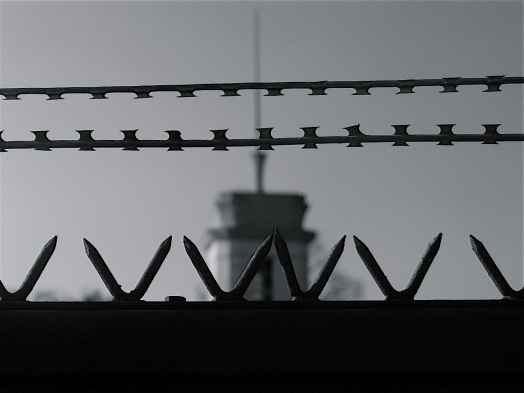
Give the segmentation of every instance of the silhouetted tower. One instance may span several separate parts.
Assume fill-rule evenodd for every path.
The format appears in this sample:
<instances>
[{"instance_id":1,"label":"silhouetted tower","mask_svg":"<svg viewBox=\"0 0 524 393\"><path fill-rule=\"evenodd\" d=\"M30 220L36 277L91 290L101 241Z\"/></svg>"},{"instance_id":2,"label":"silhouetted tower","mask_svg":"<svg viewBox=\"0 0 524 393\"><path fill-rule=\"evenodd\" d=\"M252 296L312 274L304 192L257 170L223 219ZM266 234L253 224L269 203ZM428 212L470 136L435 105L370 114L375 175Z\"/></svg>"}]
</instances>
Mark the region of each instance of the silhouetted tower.
<instances>
[{"instance_id":1,"label":"silhouetted tower","mask_svg":"<svg viewBox=\"0 0 524 393\"><path fill-rule=\"evenodd\" d=\"M264 181L266 154L260 151L254 151L255 169L255 192L231 191L219 194L216 203L219 215L219 226L208 231L207 260L214 275L224 288L231 288L244 268L255 248L276 226L287 242L299 281L306 289L308 273L308 246L315 236L314 232L303 229L303 221L307 206L304 195L295 193L265 193ZM274 250L272 250L262 270L258 273L246 294L246 298L261 300L281 300L290 298L285 278ZM260 81L260 49L258 12L254 13L254 73L255 81ZM254 97L254 127L259 129L261 122L261 108L260 93L256 90Z\"/></svg>"},{"instance_id":2,"label":"silhouetted tower","mask_svg":"<svg viewBox=\"0 0 524 393\"><path fill-rule=\"evenodd\" d=\"M219 194L216 203L219 215L219 226L208 231L208 237L207 260L213 273L221 285L227 288L231 288L244 268L255 248L273 230L273 226L277 226L283 237L287 240L290 252L301 285L306 288L308 273L308 246L316 234L303 228L303 219L307 206L303 195L290 193L267 193L232 191ZM270 300L289 299L289 294L283 273L273 249L268 256L268 260L263 270L258 273L247 293L249 299Z\"/></svg>"}]
</instances>

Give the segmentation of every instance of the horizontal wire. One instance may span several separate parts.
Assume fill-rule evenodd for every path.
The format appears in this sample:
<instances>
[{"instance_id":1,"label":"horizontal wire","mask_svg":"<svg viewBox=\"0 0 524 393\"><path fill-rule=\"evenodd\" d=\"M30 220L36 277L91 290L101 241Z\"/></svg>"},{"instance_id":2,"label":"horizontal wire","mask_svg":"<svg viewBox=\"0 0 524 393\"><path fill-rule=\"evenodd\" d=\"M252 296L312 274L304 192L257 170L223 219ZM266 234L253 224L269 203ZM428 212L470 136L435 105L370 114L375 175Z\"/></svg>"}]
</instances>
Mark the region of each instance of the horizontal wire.
<instances>
[{"instance_id":1,"label":"horizontal wire","mask_svg":"<svg viewBox=\"0 0 524 393\"><path fill-rule=\"evenodd\" d=\"M325 95L327 89L355 89L354 95L370 95L369 88L399 88L398 94L407 94L414 93L413 88L425 86L439 86L443 88L442 93L449 93L458 92L457 87L469 85L487 86L485 92L498 92L502 85L515 84L524 84L524 77L509 77L501 75L475 78L450 77L427 79L375 80L331 81L264 82L226 83L142 85L108 86L42 87L16 88L0 88L0 95L9 100L18 100L20 95L47 95L49 100L56 100L63 99L62 95L71 94L89 94L94 99L107 99L106 94L115 93L134 93L138 99L151 98L151 93L158 92L178 92L181 97L196 97L195 92L202 91L222 91L224 96L238 96L239 90L267 90L267 96L283 96L283 90L292 90L305 89L311 91L310 95Z\"/></svg>"},{"instance_id":2,"label":"horizontal wire","mask_svg":"<svg viewBox=\"0 0 524 393\"><path fill-rule=\"evenodd\" d=\"M366 134L362 133L344 136L287 137L279 138L240 138L228 139L224 134L213 139L139 139L135 137L131 138L127 136L122 139L103 139L83 138L75 140L61 139L54 140L38 136L33 140L0 140L0 151L11 149L35 149L39 150L60 149L70 149L91 150L97 148L120 148L128 150L143 148L166 148L172 150L180 150L184 148L194 148L257 147L302 145L307 148L317 144L347 144L351 146L360 146L365 143L392 143L398 146L406 146L407 142L436 143L443 145L449 145L453 142L480 142L486 144L495 144L499 142L524 142L524 132L511 132L507 133L487 132L485 133L419 134Z\"/></svg>"}]
</instances>

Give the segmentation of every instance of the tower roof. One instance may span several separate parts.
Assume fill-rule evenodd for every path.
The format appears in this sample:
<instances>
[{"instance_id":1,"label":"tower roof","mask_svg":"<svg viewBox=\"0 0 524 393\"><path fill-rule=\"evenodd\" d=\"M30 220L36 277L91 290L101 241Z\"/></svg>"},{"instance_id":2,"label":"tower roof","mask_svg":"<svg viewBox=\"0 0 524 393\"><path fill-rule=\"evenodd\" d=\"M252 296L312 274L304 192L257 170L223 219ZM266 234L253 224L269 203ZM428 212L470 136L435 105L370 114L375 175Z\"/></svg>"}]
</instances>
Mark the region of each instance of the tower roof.
<instances>
[{"instance_id":1,"label":"tower roof","mask_svg":"<svg viewBox=\"0 0 524 393\"><path fill-rule=\"evenodd\" d=\"M232 191L219 194L216 203L219 215L219 227L207 231L211 239L232 238L254 238L259 239L267 236L276 226L287 239L309 242L315 237L315 232L303 229L303 219L308 206L303 194L295 193L259 193L236 191Z\"/></svg>"}]
</instances>

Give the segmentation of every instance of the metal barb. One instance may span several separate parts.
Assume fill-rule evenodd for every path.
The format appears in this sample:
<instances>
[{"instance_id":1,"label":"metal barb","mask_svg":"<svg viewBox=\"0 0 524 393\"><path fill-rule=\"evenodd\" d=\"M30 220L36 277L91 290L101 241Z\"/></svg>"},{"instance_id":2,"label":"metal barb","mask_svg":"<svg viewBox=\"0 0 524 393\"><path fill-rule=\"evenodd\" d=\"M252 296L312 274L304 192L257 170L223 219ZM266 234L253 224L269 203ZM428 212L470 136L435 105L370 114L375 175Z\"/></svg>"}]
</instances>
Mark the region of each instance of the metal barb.
<instances>
[{"instance_id":1,"label":"metal barb","mask_svg":"<svg viewBox=\"0 0 524 393\"><path fill-rule=\"evenodd\" d=\"M183 239L183 243L187 254L189 258L211 296L217 300L225 294L220 287L214 277L212 273L208 267L198 248L188 237L184 236Z\"/></svg>"},{"instance_id":2,"label":"metal barb","mask_svg":"<svg viewBox=\"0 0 524 393\"><path fill-rule=\"evenodd\" d=\"M271 136L271 128L258 128L259 134L258 138L227 138L227 129L211 130L214 136L212 139L182 139L180 131L175 130L163 131L168 133L168 139L140 139L136 137L137 130L123 130L124 139L93 139L92 134L93 130L78 130L79 139L66 139L52 140L47 137L48 131L33 131L34 139L30 141L24 140L0 140L0 151L24 149L49 150L54 149L73 149L86 150L120 148L134 151L145 148L163 148L169 150L182 150L186 148L200 148L209 147L215 150L226 150L230 147L257 147L261 150L272 150L274 146L300 146L308 148L324 144L345 144L349 147L361 147L365 143L391 143L395 146L405 146L409 143L436 143L440 145L451 145L455 143L472 143L495 144L501 142L524 142L524 132L498 132L499 124L484 124L485 132L481 133L462 132L458 133L452 131L454 124L438 124L441 133L407 133L407 125L394 125L395 133L363 133L358 124L344 128L347 132L347 136L317 136L316 131L317 127L303 127L304 136L275 138Z\"/></svg>"},{"instance_id":3,"label":"metal barb","mask_svg":"<svg viewBox=\"0 0 524 393\"><path fill-rule=\"evenodd\" d=\"M326 89L354 89L354 95L369 95L370 88L398 88L397 94L413 94L416 87L427 86L438 86L442 87L441 93L448 93L457 92L457 86L486 86L485 92L499 92L502 85L515 84L524 84L524 77L488 76L486 77L454 77L393 80L370 80L306 81L261 82L190 84L135 85L131 86L85 86L34 88L0 88L0 95L6 100L18 100L20 95L45 95L52 99L57 99L65 94L90 94L92 99L107 99L107 94L114 93L130 93L135 94L137 98L150 98L150 94L156 92L178 92L180 97L197 97L195 91L221 91L223 96L237 96L239 90L266 90L266 96L283 96L283 90L310 90L309 95L325 95Z\"/></svg>"},{"instance_id":4,"label":"metal barb","mask_svg":"<svg viewBox=\"0 0 524 393\"><path fill-rule=\"evenodd\" d=\"M439 135L441 139L438 143L438 145L443 146L452 146L453 144L451 138L454 134L453 132L453 128L456 124L439 124L437 125L440 129L440 131Z\"/></svg>"},{"instance_id":5,"label":"metal barb","mask_svg":"<svg viewBox=\"0 0 524 393\"><path fill-rule=\"evenodd\" d=\"M138 301L142 299L154 278L158 272L171 248L172 238L170 235L166 240L163 241L143 274L136 287L129 292L122 290L120 285L116 280L103 258L94 245L84 238L83 240L87 256L95 268L102 279L106 287L116 301Z\"/></svg>"},{"instance_id":6,"label":"metal barb","mask_svg":"<svg viewBox=\"0 0 524 393\"><path fill-rule=\"evenodd\" d=\"M303 293L298 282L289 251L287 244L281 235L279 231L275 227L274 234L274 241L277 254L280 264L284 271L290 293L293 299L298 299L302 297Z\"/></svg>"},{"instance_id":7,"label":"metal barb","mask_svg":"<svg viewBox=\"0 0 524 393\"><path fill-rule=\"evenodd\" d=\"M54 252L56 248L57 240L57 236L55 236L47 242L38 256L35 262L28 273L24 281L18 290L14 292L9 292L0 280L0 297L2 301L25 301L33 289Z\"/></svg>"},{"instance_id":8,"label":"metal barb","mask_svg":"<svg viewBox=\"0 0 524 393\"><path fill-rule=\"evenodd\" d=\"M415 271L410 282L407 287L405 291L406 295L409 295L412 299L416 295L423 281L439 250L442 242L442 233L439 233L433 240L428 247L428 248L421 261Z\"/></svg>"},{"instance_id":9,"label":"metal barb","mask_svg":"<svg viewBox=\"0 0 524 393\"><path fill-rule=\"evenodd\" d=\"M326 263L320 272L316 281L306 292L302 290L298 281L288 249L287 244L277 229L275 229L275 245L280 263L284 271L290 292L293 301L320 301L319 297L325 287L343 252L345 243L346 236L343 236L336 244L331 251Z\"/></svg>"},{"instance_id":10,"label":"metal barb","mask_svg":"<svg viewBox=\"0 0 524 393\"><path fill-rule=\"evenodd\" d=\"M486 79L487 79L486 88L483 92L500 92L501 90L501 86L503 83L504 75L498 75L496 76L487 76Z\"/></svg>"},{"instance_id":11,"label":"metal barb","mask_svg":"<svg viewBox=\"0 0 524 393\"><path fill-rule=\"evenodd\" d=\"M411 125L407 124L403 124L405 125L393 125L391 126L395 129L394 135L400 137L404 137L408 135L407 129ZM393 146L409 146L407 142L402 140L398 140L393 143Z\"/></svg>"},{"instance_id":12,"label":"metal barb","mask_svg":"<svg viewBox=\"0 0 524 393\"><path fill-rule=\"evenodd\" d=\"M34 134L34 142L37 147L33 148L36 150L46 151L50 151L52 149L48 146L51 142L47 136L47 135L49 131L47 130L43 130L41 131L32 131L30 132Z\"/></svg>"},{"instance_id":13,"label":"metal barb","mask_svg":"<svg viewBox=\"0 0 524 393\"><path fill-rule=\"evenodd\" d=\"M227 133L228 129L218 129L214 130L210 130L210 131L214 136L213 140L212 140L215 144L214 148L211 150L220 151L227 151L228 149L226 145L225 144L228 140L226 133Z\"/></svg>"},{"instance_id":14,"label":"metal barb","mask_svg":"<svg viewBox=\"0 0 524 393\"><path fill-rule=\"evenodd\" d=\"M75 131L79 134L79 138L78 141L84 145L78 148L79 151L94 151L95 149L91 146L89 145L91 144L95 141L92 136L93 131L95 130L79 130Z\"/></svg>"},{"instance_id":15,"label":"metal barb","mask_svg":"<svg viewBox=\"0 0 524 393\"><path fill-rule=\"evenodd\" d=\"M405 80L403 81L399 81L399 83L397 86L399 90L396 94L398 95L401 94L411 94L415 93L414 89L415 85L413 80Z\"/></svg>"},{"instance_id":16,"label":"metal barb","mask_svg":"<svg viewBox=\"0 0 524 393\"><path fill-rule=\"evenodd\" d=\"M232 290L228 291L221 289L203 257L195 244L188 238L184 236L183 241L186 252L197 272L207 289L210 295L217 301L242 301L246 300L244 296L255 275L266 260L267 255L271 248L273 241L273 235L269 235L256 249L242 273L240 275Z\"/></svg>"},{"instance_id":17,"label":"metal barb","mask_svg":"<svg viewBox=\"0 0 524 393\"><path fill-rule=\"evenodd\" d=\"M272 132L273 128L257 128L257 132L259 133L258 138L260 140L269 140L273 139ZM258 150L274 150L271 144L272 143L265 143L260 145Z\"/></svg>"},{"instance_id":18,"label":"metal barb","mask_svg":"<svg viewBox=\"0 0 524 393\"><path fill-rule=\"evenodd\" d=\"M485 138L482 143L483 144L497 144L497 136L499 136L498 128L501 124L483 124L484 130L485 128L485 133L483 134Z\"/></svg>"},{"instance_id":19,"label":"metal barb","mask_svg":"<svg viewBox=\"0 0 524 393\"><path fill-rule=\"evenodd\" d=\"M348 136L355 139L356 140L352 139L347 146L348 147L363 147L363 144L361 143L361 139L365 138L365 134L361 132L360 128L360 124L357 124L344 128L348 133Z\"/></svg>"},{"instance_id":20,"label":"metal barb","mask_svg":"<svg viewBox=\"0 0 524 393\"><path fill-rule=\"evenodd\" d=\"M470 240L472 248L477 257L488 274L488 275L504 298L512 300L524 300L524 288L519 291L512 288L494 261L482 242L472 235L470 235Z\"/></svg>"},{"instance_id":21,"label":"metal barb","mask_svg":"<svg viewBox=\"0 0 524 393\"><path fill-rule=\"evenodd\" d=\"M390 283L388 279L380 267L378 263L369 249L357 236L352 236L356 247L357 252L382 292L386 296L386 300L394 298L398 295L398 291L396 291Z\"/></svg>"},{"instance_id":22,"label":"metal barb","mask_svg":"<svg viewBox=\"0 0 524 393\"><path fill-rule=\"evenodd\" d=\"M168 151L182 151L183 149L180 145L181 140L182 142L181 132L178 130L166 130L168 131L163 131L168 134L168 140L170 143L170 147L169 145Z\"/></svg>"},{"instance_id":23,"label":"metal barb","mask_svg":"<svg viewBox=\"0 0 524 393\"><path fill-rule=\"evenodd\" d=\"M357 236L353 237L357 251L359 255L388 301L397 301L412 302L421 284L440 248L442 237L442 232L432 241L425 254L417 268L409 284L404 290L398 291L393 287L369 249Z\"/></svg>"},{"instance_id":24,"label":"metal barb","mask_svg":"<svg viewBox=\"0 0 524 393\"><path fill-rule=\"evenodd\" d=\"M241 274L237 281L233 290L232 291L236 296L243 297L248 288L255 276L258 271L264 262L266 262L266 258L268 254L271 249L273 242L273 234L266 237L263 241L256 249L252 255L249 262Z\"/></svg>"},{"instance_id":25,"label":"metal barb","mask_svg":"<svg viewBox=\"0 0 524 393\"><path fill-rule=\"evenodd\" d=\"M313 285L310 288L307 293L307 295L317 300L325 287L335 268L343 252L345 244L346 236L344 235L335 245L331 251L326 263L319 274L317 279Z\"/></svg>"},{"instance_id":26,"label":"metal barb","mask_svg":"<svg viewBox=\"0 0 524 393\"><path fill-rule=\"evenodd\" d=\"M318 127L302 127L301 129L304 133L303 137L304 139L313 138L318 138L318 136L316 133ZM302 149L317 149L317 144L315 143L307 142L303 145Z\"/></svg>"},{"instance_id":27,"label":"metal barb","mask_svg":"<svg viewBox=\"0 0 524 393\"><path fill-rule=\"evenodd\" d=\"M463 78L459 77L445 77L447 78L442 78L443 82L442 87L443 89L439 92L442 93L454 93L458 92L458 91L457 87L460 85Z\"/></svg>"},{"instance_id":28,"label":"metal barb","mask_svg":"<svg viewBox=\"0 0 524 393\"><path fill-rule=\"evenodd\" d=\"M170 236L163 241L154 255L139 281L138 282L136 287L130 293L138 300L144 296L158 272L166 258L171 248L172 240L172 236Z\"/></svg>"},{"instance_id":29,"label":"metal barb","mask_svg":"<svg viewBox=\"0 0 524 393\"><path fill-rule=\"evenodd\" d=\"M121 130L122 134L124 135L123 142L126 146L121 150L128 151L138 151L139 149L135 144L140 141L139 140L136 135L138 131L138 129L135 129L131 130Z\"/></svg>"}]
</instances>

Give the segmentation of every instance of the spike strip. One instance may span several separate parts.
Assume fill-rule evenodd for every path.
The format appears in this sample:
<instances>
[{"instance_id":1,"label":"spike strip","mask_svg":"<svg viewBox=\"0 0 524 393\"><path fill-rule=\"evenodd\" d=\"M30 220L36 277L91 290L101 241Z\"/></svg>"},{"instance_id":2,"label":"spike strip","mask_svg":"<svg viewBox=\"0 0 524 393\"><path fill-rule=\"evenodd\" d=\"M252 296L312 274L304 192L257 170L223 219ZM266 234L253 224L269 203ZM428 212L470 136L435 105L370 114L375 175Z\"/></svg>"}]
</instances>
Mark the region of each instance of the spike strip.
<instances>
[{"instance_id":1,"label":"spike strip","mask_svg":"<svg viewBox=\"0 0 524 393\"><path fill-rule=\"evenodd\" d=\"M293 301L319 301L319 297L324 289L336 266L344 250L346 236L343 236L335 245L331 251L324 266L320 272L316 280L308 290L303 291L300 287L293 265L287 244L282 236L276 228L275 231L275 246L280 263L284 271Z\"/></svg>"},{"instance_id":2,"label":"spike strip","mask_svg":"<svg viewBox=\"0 0 524 393\"><path fill-rule=\"evenodd\" d=\"M167 256L170 250L172 241L172 237L170 236L162 242L135 288L129 292L122 290L120 285L115 278L101 255L94 245L86 239L83 240L86 254L102 279L106 287L113 297L114 301L139 301L144 296Z\"/></svg>"},{"instance_id":3,"label":"spike strip","mask_svg":"<svg viewBox=\"0 0 524 393\"><path fill-rule=\"evenodd\" d=\"M255 250L246 266L231 291L225 291L221 289L196 245L189 238L184 236L183 241L186 252L189 258L211 296L217 301L242 301L246 300L244 296L250 284L263 263L266 261L266 257L271 249L273 241L273 235L268 235Z\"/></svg>"},{"instance_id":4,"label":"spike strip","mask_svg":"<svg viewBox=\"0 0 524 393\"><path fill-rule=\"evenodd\" d=\"M488 274L488 275L504 298L510 300L524 300L524 287L519 290L512 288L498 267L482 242L472 235L470 235L470 240L472 248L477 257Z\"/></svg>"},{"instance_id":5,"label":"spike strip","mask_svg":"<svg viewBox=\"0 0 524 393\"><path fill-rule=\"evenodd\" d=\"M420 287L441 246L442 238L441 232L430 244L414 273L410 282L406 288L399 291L394 288L376 260L372 253L365 243L356 236L353 237L357 252L382 292L385 296L387 301L397 301L412 302Z\"/></svg>"},{"instance_id":6,"label":"spike strip","mask_svg":"<svg viewBox=\"0 0 524 393\"><path fill-rule=\"evenodd\" d=\"M57 240L57 236L55 236L46 243L27 275L24 281L18 290L14 292L9 292L4 285L0 280L0 297L2 301L25 301L33 289L48 263L56 248Z\"/></svg>"}]
</instances>

